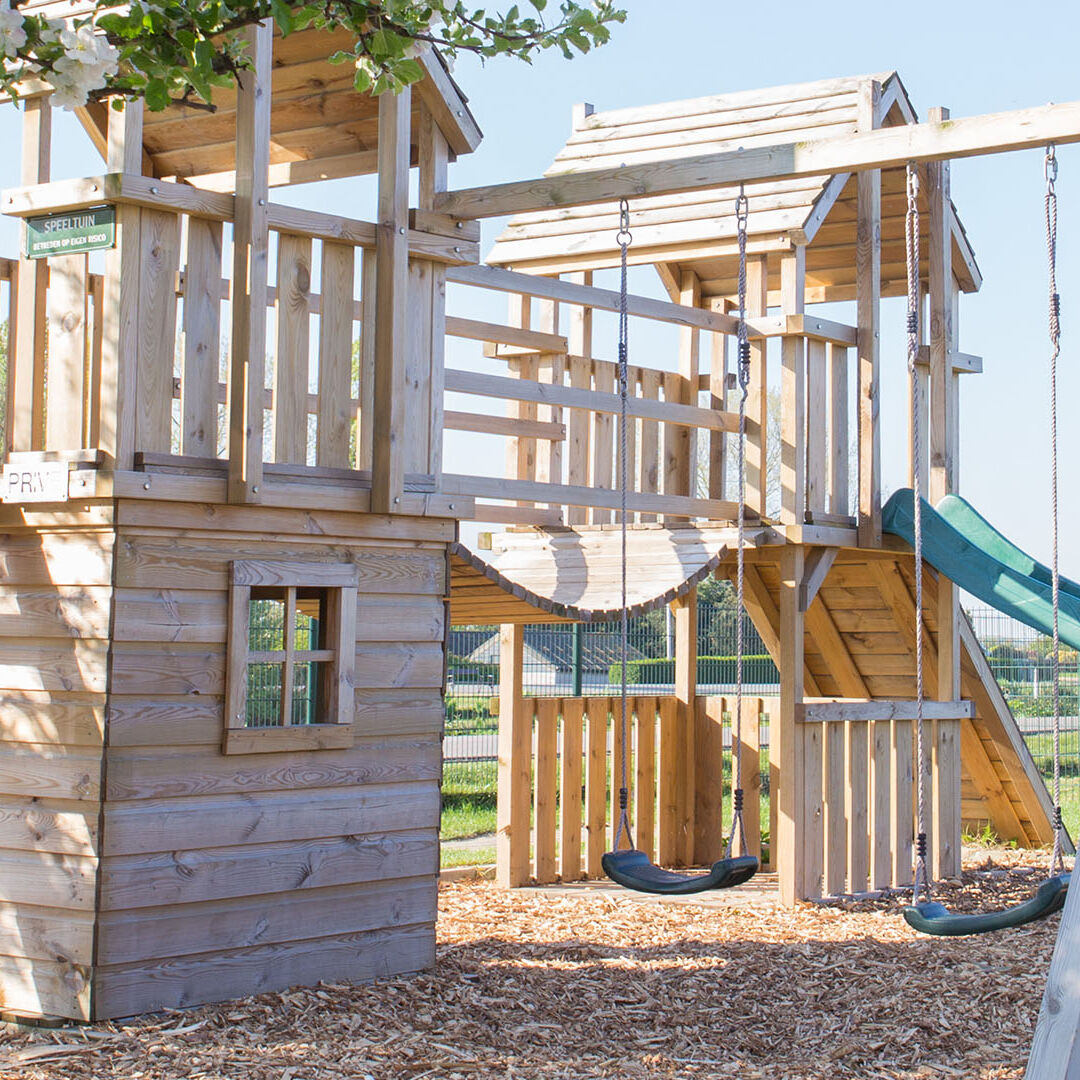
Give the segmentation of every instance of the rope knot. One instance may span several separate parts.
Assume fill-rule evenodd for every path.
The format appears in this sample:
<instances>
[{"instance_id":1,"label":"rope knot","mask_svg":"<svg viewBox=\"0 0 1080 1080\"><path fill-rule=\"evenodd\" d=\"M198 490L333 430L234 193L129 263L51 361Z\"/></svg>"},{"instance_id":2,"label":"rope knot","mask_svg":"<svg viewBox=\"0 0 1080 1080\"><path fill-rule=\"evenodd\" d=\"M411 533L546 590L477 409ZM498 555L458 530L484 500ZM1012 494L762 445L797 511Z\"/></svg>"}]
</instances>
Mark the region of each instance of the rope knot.
<instances>
[{"instance_id":1,"label":"rope knot","mask_svg":"<svg viewBox=\"0 0 1080 1080\"><path fill-rule=\"evenodd\" d=\"M917 837L917 855L920 860L925 860L927 853L927 834L920 832Z\"/></svg>"},{"instance_id":2,"label":"rope knot","mask_svg":"<svg viewBox=\"0 0 1080 1080\"><path fill-rule=\"evenodd\" d=\"M917 334L919 329L918 318L918 314L911 310L907 315L906 327L908 334Z\"/></svg>"},{"instance_id":3,"label":"rope knot","mask_svg":"<svg viewBox=\"0 0 1080 1080\"><path fill-rule=\"evenodd\" d=\"M736 788L733 794L733 813L737 815L743 813L744 791L740 788Z\"/></svg>"},{"instance_id":4,"label":"rope knot","mask_svg":"<svg viewBox=\"0 0 1080 1080\"><path fill-rule=\"evenodd\" d=\"M626 811L628 807L628 789L625 787L621 787L619 791L619 806L621 811Z\"/></svg>"}]
</instances>

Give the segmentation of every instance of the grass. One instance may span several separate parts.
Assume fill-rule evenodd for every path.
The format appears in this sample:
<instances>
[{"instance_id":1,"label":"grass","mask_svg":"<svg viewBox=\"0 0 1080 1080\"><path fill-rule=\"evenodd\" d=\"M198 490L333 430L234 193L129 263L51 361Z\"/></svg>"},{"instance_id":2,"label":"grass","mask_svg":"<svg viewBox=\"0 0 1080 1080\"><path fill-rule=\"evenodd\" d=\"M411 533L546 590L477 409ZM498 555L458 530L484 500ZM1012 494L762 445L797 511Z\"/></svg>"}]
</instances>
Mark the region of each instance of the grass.
<instances>
[{"instance_id":1,"label":"grass","mask_svg":"<svg viewBox=\"0 0 1080 1080\"><path fill-rule=\"evenodd\" d=\"M441 867L445 869L461 866L478 866L494 864L496 860L496 852L495 845L476 848L443 849L441 855Z\"/></svg>"},{"instance_id":2,"label":"grass","mask_svg":"<svg viewBox=\"0 0 1080 1080\"><path fill-rule=\"evenodd\" d=\"M489 761L476 762L450 762L445 765L442 794L441 836L443 840L463 839L495 832L496 823L496 809L497 763Z\"/></svg>"}]
</instances>

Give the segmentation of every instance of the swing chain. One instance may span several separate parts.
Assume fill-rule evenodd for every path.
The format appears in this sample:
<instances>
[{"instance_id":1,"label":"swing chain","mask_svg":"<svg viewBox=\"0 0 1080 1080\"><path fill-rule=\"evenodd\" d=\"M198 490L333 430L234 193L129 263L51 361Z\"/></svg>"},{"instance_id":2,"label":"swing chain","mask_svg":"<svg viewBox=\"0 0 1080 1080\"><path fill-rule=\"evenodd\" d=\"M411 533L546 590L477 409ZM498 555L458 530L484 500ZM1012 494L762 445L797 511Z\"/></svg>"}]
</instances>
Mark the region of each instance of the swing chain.
<instances>
[{"instance_id":1,"label":"swing chain","mask_svg":"<svg viewBox=\"0 0 1080 1080\"><path fill-rule=\"evenodd\" d=\"M620 403L619 426L619 469L621 556L620 683L620 711L621 781L619 791L619 816L613 849L618 852L624 830L630 847L634 847L628 811L629 798L628 783L628 689L627 684L628 640L627 578L627 482L628 422L628 250L633 238L630 229L629 201L624 198L619 202L619 230L616 238L620 249L620 277L618 339L618 372Z\"/></svg>"},{"instance_id":2,"label":"swing chain","mask_svg":"<svg viewBox=\"0 0 1080 1080\"><path fill-rule=\"evenodd\" d=\"M917 825L913 890L913 900L917 905L922 894L928 901L931 896L930 879L927 866L926 787L924 724L924 649L922 619L923 603L922 487L921 480L922 443L918 362L920 329L919 204L920 185L917 165L908 163L906 177L907 205L905 220L905 245L907 280L907 361L910 389L912 446L911 468L913 493L914 533L916 696Z\"/></svg>"},{"instance_id":3,"label":"swing chain","mask_svg":"<svg viewBox=\"0 0 1080 1080\"><path fill-rule=\"evenodd\" d=\"M1059 553L1059 503L1057 366L1060 353L1060 300L1056 279L1057 223L1058 216L1056 186L1058 163L1054 143L1047 147L1044 162L1044 176L1046 181L1045 214L1048 261L1049 303L1050 379L1051 498L1052 506L1052 614L1053 751L1054 769L1053 781L1054 827L1053 850L1050 871L1051 876L1064 872L1063 845L1063 826L1061 814L1060 744L1060 644L1059 621L1060 594Z\"/></svg>"},{"instance_id":4,"label":"swing chain","mask_svg":"<svg viewBox=\"0 0 1080 1080\"><path fill-rule=\"evenodd\" d=\"M732 820L724 857L731 858L738 836L740 854L747 851L743 813L741 734L743 687L745 564L744 551L746 482L745 452L746 434L746 411L751 373L751 357L746 318L747 264L746 254L749 204L744 188L741 184L735 204L739 255L738 278L738 381L740 386L738 444L737 578L736 655L736 702L732 746L734 786Z\"/></svg>"}]
</instances>

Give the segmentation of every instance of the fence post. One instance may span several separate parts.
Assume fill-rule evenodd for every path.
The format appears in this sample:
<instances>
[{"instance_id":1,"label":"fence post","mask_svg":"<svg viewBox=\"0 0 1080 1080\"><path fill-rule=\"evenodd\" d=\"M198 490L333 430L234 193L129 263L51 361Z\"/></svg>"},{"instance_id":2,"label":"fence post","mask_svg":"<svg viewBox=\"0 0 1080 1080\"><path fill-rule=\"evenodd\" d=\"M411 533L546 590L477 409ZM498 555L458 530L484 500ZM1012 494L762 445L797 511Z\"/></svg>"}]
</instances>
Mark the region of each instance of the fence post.
<instances>
[{"instance_id":1,"label":"fence post","mask_svg":"<svg viewBox=\"0 0 1080 1080\"><path fill-rule=\"evenodd\" d=\"M581 623L574 623L572 627L572 696L579 698L582 694L582 641L583 627Z\"/></svg>"},{"instance_id":2,"label":"fence post","mask_svg":"<svg viewBox=\"0 0 1080 1080\"><path fill-rule=\"evenodd\" d=\"M500 887L509 888L526 884L529 877L530 804L531 800L531 716L526 712L523 691L523 652L524 626L504 623L500 630L500 659L496 860L496 880Z\"/></svg>"}]
</instances>

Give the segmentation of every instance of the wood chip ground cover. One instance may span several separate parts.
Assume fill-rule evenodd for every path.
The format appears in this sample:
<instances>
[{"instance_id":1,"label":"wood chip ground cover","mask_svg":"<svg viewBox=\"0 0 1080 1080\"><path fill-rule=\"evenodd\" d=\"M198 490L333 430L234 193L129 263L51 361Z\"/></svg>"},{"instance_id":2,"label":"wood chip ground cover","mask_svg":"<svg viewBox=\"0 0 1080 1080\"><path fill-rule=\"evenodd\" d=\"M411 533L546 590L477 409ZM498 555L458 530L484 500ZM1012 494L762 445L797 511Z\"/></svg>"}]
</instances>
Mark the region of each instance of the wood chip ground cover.
<instances>
[{"instance_id":1,"label":"wood chip ground cover","mask_svg":"<svg viewBox=\"0 0 1080 1080\"><path fill-rule=\"evenodd\" d=\"M443 886L436 971L362 986L327 985L128 1021L49 1030L8 1027L0 1037L0 1077L27 1080L175 1080L381 1080L621 1077L739 1077L748 1080L959 1077L998 1080L1022 1077L1059 919L969 940L918 938L899 917L901 899L783 910L768 903L745 907L640 903L622 894L504 892L480 881ZM1029 854L994 853L969 864L962 884L940 887L937 896L956 910L998 907L1027 897L1040 877L1022 870L1039 862Z\"/></svg>"}]
</instances>

